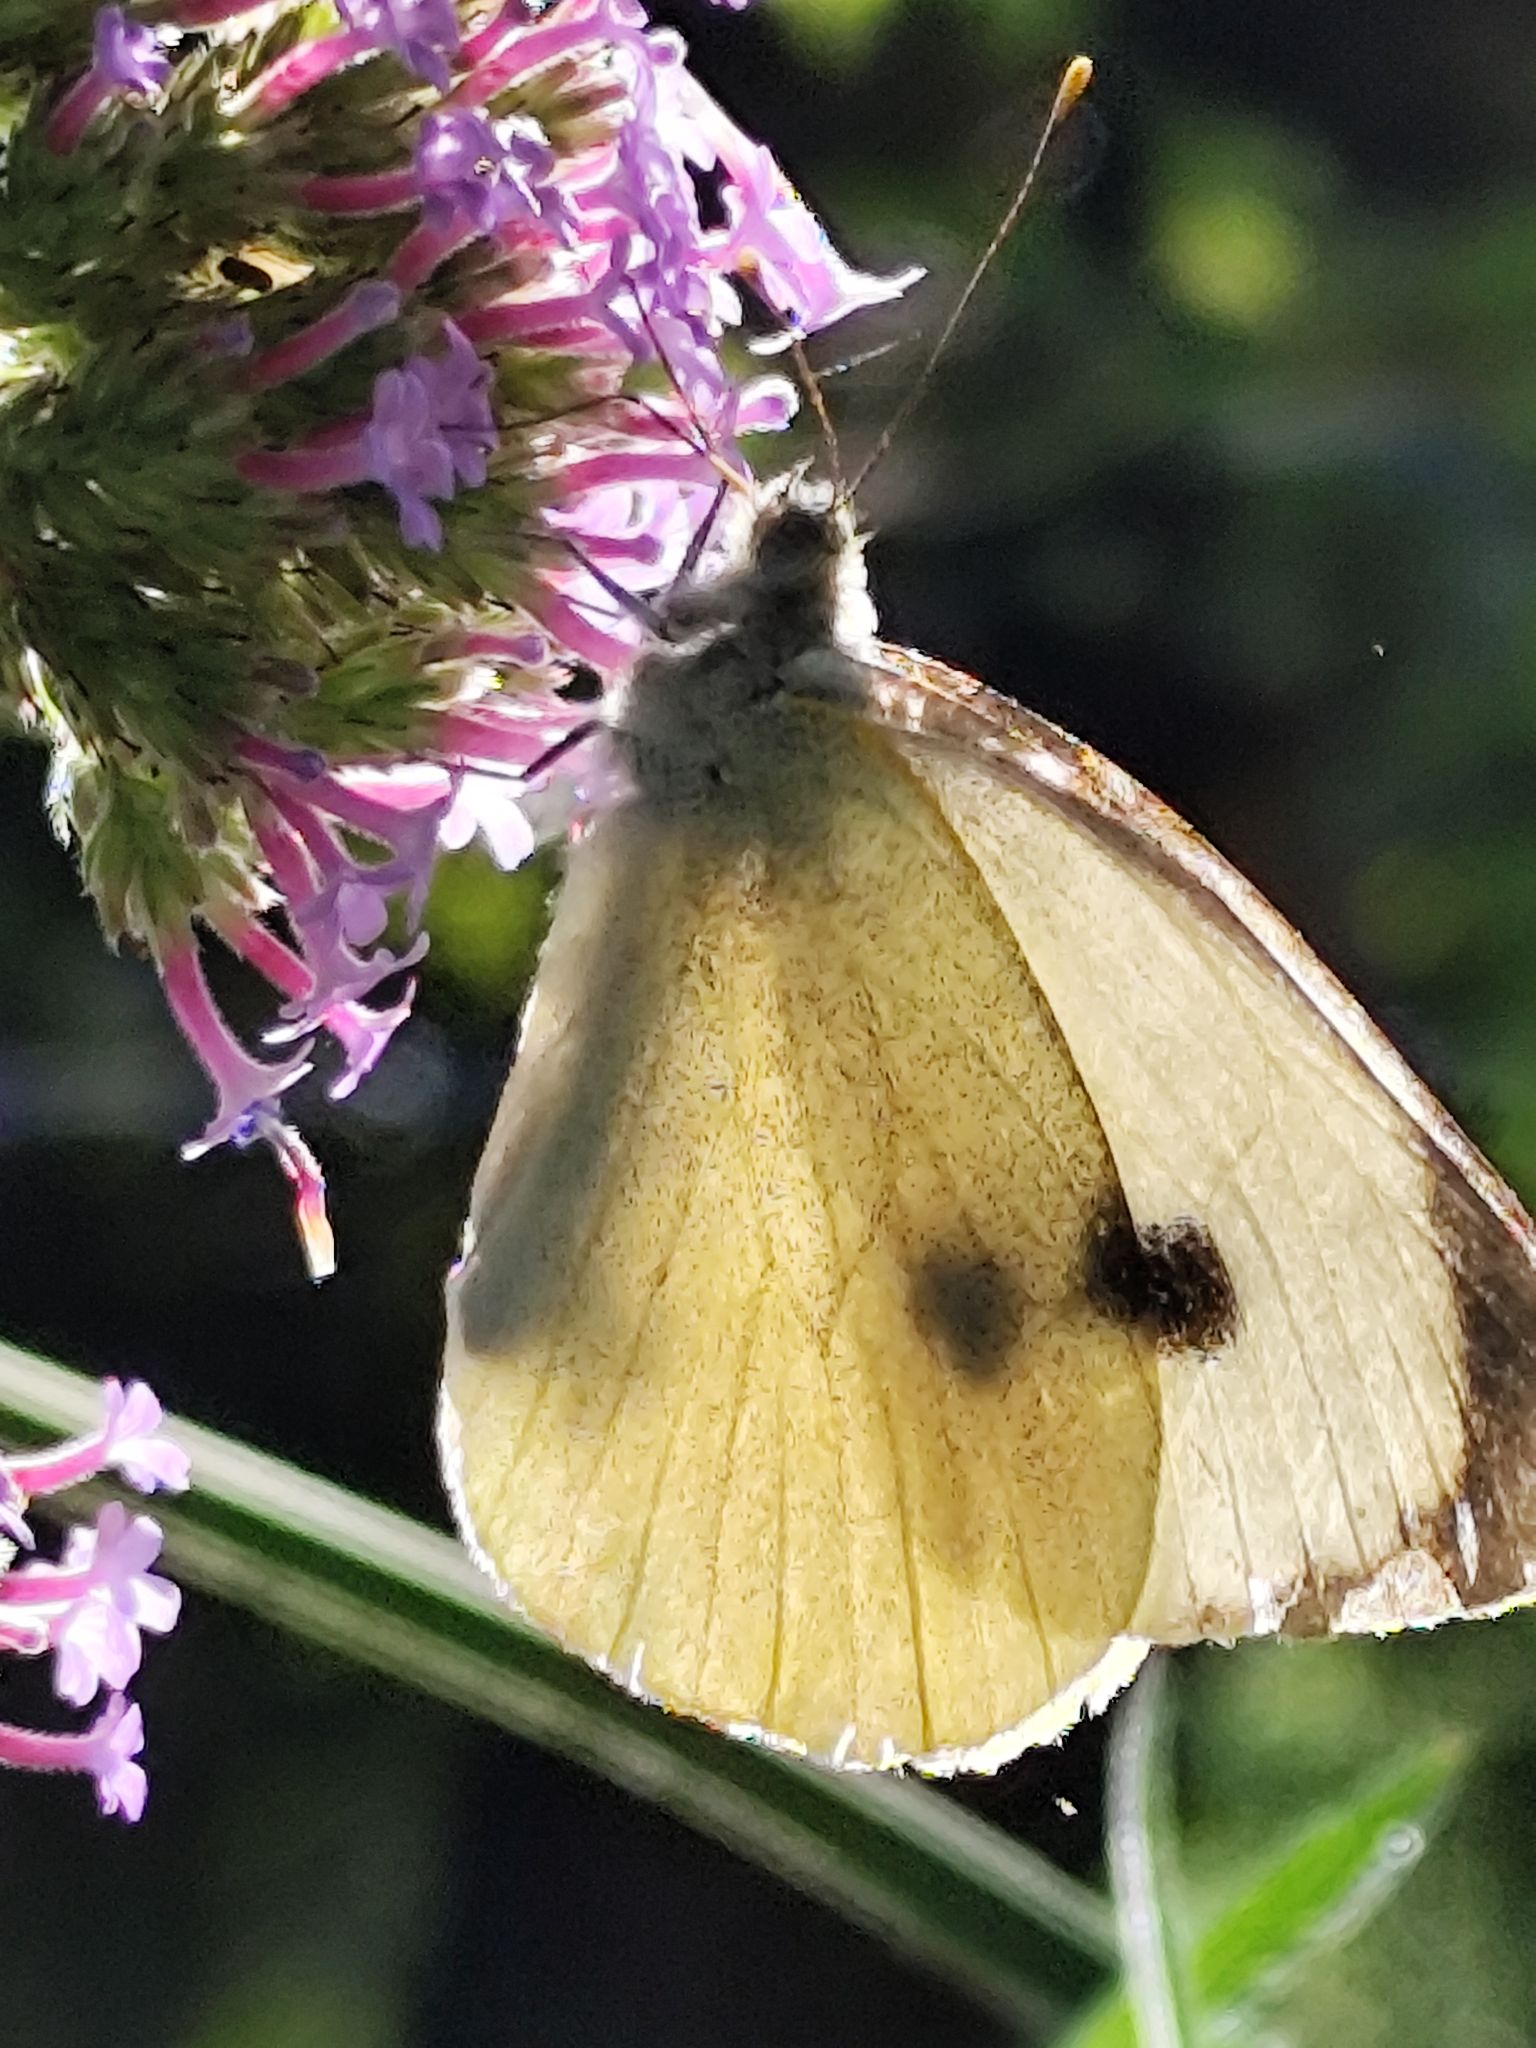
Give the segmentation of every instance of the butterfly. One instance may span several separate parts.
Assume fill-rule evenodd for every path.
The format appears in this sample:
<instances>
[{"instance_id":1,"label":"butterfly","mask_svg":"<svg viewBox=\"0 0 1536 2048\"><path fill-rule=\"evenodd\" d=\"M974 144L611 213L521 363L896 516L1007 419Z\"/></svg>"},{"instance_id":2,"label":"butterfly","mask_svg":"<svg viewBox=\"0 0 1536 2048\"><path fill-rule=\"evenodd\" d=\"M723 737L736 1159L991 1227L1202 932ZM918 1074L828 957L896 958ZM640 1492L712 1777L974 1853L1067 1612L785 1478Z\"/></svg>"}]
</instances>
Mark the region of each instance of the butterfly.
<instances>
[{"instance_id":1,"label":"butterfly","mask_svg":"<svg viewBox=\"0 0 1536 2048\"><path fill-rule=\"evenodd\" d=\"M1513 1195L1297 934L1212 848L1122 770L961 672L875 640L847 507L793 484L764 504L736 569L674 600L669 634L638 667L610 730L634 791L574 844L510 1077L474 1188L464 1256L450 1281L439 1443L465 1538L523 1615L641 1696L839 1766L990 1769L1107 1699L1155 1643L1385 1631L1500 1610L1536 1595L1536 1233Z\"/></svg>"}]
</instances>

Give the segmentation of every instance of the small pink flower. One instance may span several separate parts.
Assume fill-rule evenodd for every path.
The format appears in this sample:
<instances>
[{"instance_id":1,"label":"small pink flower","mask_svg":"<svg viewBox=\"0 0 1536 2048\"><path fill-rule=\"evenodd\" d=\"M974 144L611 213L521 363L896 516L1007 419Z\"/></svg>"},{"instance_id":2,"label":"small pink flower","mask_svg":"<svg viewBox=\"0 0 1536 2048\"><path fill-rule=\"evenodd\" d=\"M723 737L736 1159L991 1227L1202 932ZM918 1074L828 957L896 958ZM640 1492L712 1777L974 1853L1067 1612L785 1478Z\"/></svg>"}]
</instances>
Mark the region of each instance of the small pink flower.
<instances>
[{"instance_id":1,"label":"small pink flower","mask_svg":"<svg viewBox=\"0 0 1536 2048\"><path fill-rule=\"evenodd\" d=\"M185 1452L158 1434L164 1420L161 1404L144 1381L130 1381L126 1387L110 1377L103 1382L105 1416L105 1466L119 1472L137 1490L148 1493L160 1490L183 1491L189 1482L189 1461Z\"/></svg>"},{"instance_id":2,"label":"small pink flower","mask_svg":"<svg viewBox=\"0 0 1536 2048\"><path fill-rule=\"evenodd\" d=\"M105 83L118 90L145 93L158 89L169 78L171 66L152 27L130 21L121 6L102 7L95 19L93 41L93 65Z\"/></svg>"},{"instance_id":3,"label":"small pink flower","mask_svg":"<svg viewBox=\"0 0 1536 2048\"><path fill-rule=\"evenodd\" d=\"M443 233L460 220L482 236L514 220L557 227L563 240L571 230L562 218L560 195L549 183L556 159L540 127L528 118L509 118L497 124L470 110L430 112L423 120L416 141L413 170L427 226Z\"/></svg>"},{"instance_id":4,"label":"small pink flower","mask_svg":"<svg viewBox=\"0 0 1536 2048\"><path fill-rule=\"evenodd\" d=\"M180 1607L179 1589L147 1569L159 1555L163 1539L159 1526L146 1516L130 1517L120 1503L110 1502L100 1510L95 1528L71 1530L59 1563L31 1563L0 1578L0 1605L44 1624L46 1643L55 1653L54 1687L61 1699L83 1706L101 1689L121 1690L136 1673L142 1660L141 1629L164 1634L174 1626Z\"/></svg>"},{"instance_id":5,"label":"small pink flower","mask_svg":"<svg viewBox=\"0 0 1536 2048\"><path fill-rule=\"evenodd\" d=\"M59 1580L78 1582L82 1588L53 1624L50 1633L55 1657L54 1686L58 1696L75 1705L86 1705L98 1690L121 1691L137 1672L142 1660L141 1629L156 1634L168 1633L179 1616L181 1596L175 1584L147 1569L160 1555L163 1538L159 1526L147 1516L130 1517L120 1503L110 1502L100 1510L95 1528L71 1531L57 1570ZM52 1568L39 1566L16 1575L24 1580Z\"/></svg>"},{"instance_id":6,"label":"small pink flower","mask_svg":"<svg viewBox=\"0 0 1536 2048\"><path fill-rule=\"evenodd\" d=\"M84 1706L102 1689L111 1695L98 1719L84 1731L57 1733L0 1723L0 1766L46 1771L78 1771L94 1777L100 1811L136 1821L143 1810L148 1780L137 1758L143 1746L142 1717L122 1693L141 1663L143 1631L162 1635L173 1627L180 1611L180 1590L150 1569L160 1554L162 1534L155 1522L111 1501L100 1509L93 1527L69 1531L59 1561L34 1560L14 1568L0 1544L0 1653L28 1656L54 1654L54 1691L63 1701ZM31 1549L31 1534L21 1515L32 1493L55 1491L114 1467L143 1491L186 1485L186 1455L158 1435L163 1416L152 1392L141 1382L103 1384L103 1427L69 1443L23 1457L0 1455L0 1498L7 1535Z\"/></svg>"},{"instance_id":7,"label":"small pink flower","mask_svg":"<svg viewBox=\"0 0 1536 2048\"><path fill-rule=\"evenodd\" d=\"M462 37L453 0L336 0L345 24L375 47L392 50L405 65L442 92L448 91L450 79L447 57L457 54Z\"/></svg>"},{"instance_id":8,"label":"small pink flower","mask_svg":"<svg viewBox=\"0 0 1536 2048\"><path fill-rule=\"evenodd\" d=\"M147 1774L135 1760L143 1750L144 1738L141 1709L119 1694L113 1696L84 1739L82 1764L95 1778L99 1811L106 1817L120 1813L127 1822L136 1822L142 1815L147 1796Z\"/></svg>"},{"instance_id":9,"label":"small pink flower","mask_svg":"<svg viewBox=\"0 0 1536 2048\"><path fill-rule=\"evenodd\" d=\"M399 508L402 537L410 544L439 551L443 544L442 523L426 500L451 498L461 486L478 487L486 481L488 454L496 447L497 429L488 394L492 371L454 322L443 322L447 349L442 355L412 357L401 369L383 372L375 381L373 410L364 435L368 477L392 492Z\"/></svg>"},{"instance_id":10,"label":"small pink flower","mask_svg":"<svg viewBox=\"0 0 1536 2048\"><path fill-rule=\"evenodd\" d=\"M465 847L477 835L483 839L496 864L505 871L513 871L529 858L536 844L535 832L524 808L516 800L514 787L507 778L480 773L464 775L441 828L441 843L447 851Z\"/></svg>"},{"instance_id":11,"label":"small pink flower","mask_svg":"<svg viewBox=\"0 0 1536 2048\"><path fill-rule=\"evenodd\" d=\"M160 1403L143 1381L131 1381L125 1386L112 1376L102 1382L104 1416L102 1428L49 1450L0 1457L0 1492L7 1478L22 1502L29 1496L50 1494L95 1477L104 1470L116 1470L139 1491L182 1491L188 1483L188 1458L180 1448L157 1434L164 1420Z\"/></svg>"},{"instance_id":12,"label":"small pink flower","mask_svg":"<svg viewBox=\"0 0 1536 2048\"><path fill-rule=\"evenodd\" d=\"M381 372L374 381L370 413L353 428L288 448L252 450L238 465L247 482L293 492L327 491L373 481L395 497L402 536L409 545L440 552L444 543L443 523L428 500L449 500L462 488L479 488L487 479L488 457L497 445L497 426L490 400L491 364L482 360L469 336L450 319L441 324L445 349L436 355L413 355L401 367ZM367 286L367 292L396 296L393 286ZM365 310L377 310L371 298Z\"/></svg>"},{"instance_id":13,"label":"small pink flower","mask_svg":"<svg viewBox=\"0 0 1536 2048\"><path fill-rule=\"evenodd\" d=\"M0 1765L45 1772L72 1771L90 1774L95 1779L98 1807L103 1815L119 1814L131 1823L142 1816L147 1796L147 1774L135 1760L144 1747L143 1723L140 1709L120 1694L114 1694L91 1727L82 1732L50 1733L0 1723Z\"/></svg>"},{"instance_id":14,"label":"small pink flower","mask_svg":"<svg viewBox=\"0 0 1536 2048\"><path fill-rule=\"evenodd\" d=\"M198 1138L183 1144L182 1157L190 1159L241 1134L254 1106L269 1103L310 1070L307 1044L289 1059L275 1064L259 1060L245 1050L227 1026L209 991L194 938L189 933L163 954L160 964L161 979L172 1014L215 1088L216 1112Z\"/></svg>"},{"instance_id":15,"label":"small pink flower","mask_svg":"<svg viewBox=\"0 0 1536 2048\"><path fill-rule=\"evenodd\" d=\"M263 1110L252 1116L250 1134L244 1142L262 1141L272 1150L293 1194L295 1225L310 1277L317 1282L333 1276L336 1267L334 1234L328 1216L325 1177L316 1159L297 1131Z\"/></svg>"}]
</instances>

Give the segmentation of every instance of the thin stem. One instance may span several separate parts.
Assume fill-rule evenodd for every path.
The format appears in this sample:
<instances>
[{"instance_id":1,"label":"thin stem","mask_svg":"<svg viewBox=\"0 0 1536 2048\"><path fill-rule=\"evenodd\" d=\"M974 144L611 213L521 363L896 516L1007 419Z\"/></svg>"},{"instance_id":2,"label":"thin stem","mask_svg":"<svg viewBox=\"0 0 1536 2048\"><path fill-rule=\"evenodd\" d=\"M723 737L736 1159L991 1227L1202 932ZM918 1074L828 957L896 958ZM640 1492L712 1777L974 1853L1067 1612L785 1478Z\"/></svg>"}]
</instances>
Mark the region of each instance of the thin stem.
<instances>
[{"instance_id":1,"label":"thin stem","mask_svg":"<svg viewBox=\"0 0 1536 2048\"><path fill-rule=\"evenodd\" d=\"M1198 2040L1183 1980L1184 1975L1164 1882L1166 1781L1161 1713L1167 1685L1167 1657L1153 1653L1121 1708L1106 1772L1107 1850L1126 1993L1140 2048L1194 2048Z\"/></svg>"}]
</instances>

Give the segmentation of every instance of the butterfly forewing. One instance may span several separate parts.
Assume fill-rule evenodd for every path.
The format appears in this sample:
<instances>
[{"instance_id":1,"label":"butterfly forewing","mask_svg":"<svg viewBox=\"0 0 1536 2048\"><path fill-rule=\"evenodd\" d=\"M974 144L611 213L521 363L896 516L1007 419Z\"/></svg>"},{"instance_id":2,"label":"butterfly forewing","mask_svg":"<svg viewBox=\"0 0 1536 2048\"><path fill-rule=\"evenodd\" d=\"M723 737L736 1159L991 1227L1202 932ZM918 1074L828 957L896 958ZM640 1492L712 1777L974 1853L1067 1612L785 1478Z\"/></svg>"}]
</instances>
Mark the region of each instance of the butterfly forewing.
<instances>
[{"instance_id":1,"label":"butterfly forewing","mask_svg":"<svg viewBox=\"0 0 1536 2048\"><path fill-rule=\"evenodd\" d=\"M1144 1227L1193 1218L1220 1252L1234 1290L1231 1331L1211 1346L1161 1345L1160 1377L1164 1444L1154 1553L1133 1628L1151 1638L1386 1628L1525 1598L1536 1548L1536 1400L1531 1363L1536 1293L1532 1232L1514 1198L1296 934L1211 848L1126 776L1049 725L925 658L885 649L879 708L913 737L911 761L976 864L1040 981L1105 1129L1132 1215Z\"/></svg>"}]
</instances>

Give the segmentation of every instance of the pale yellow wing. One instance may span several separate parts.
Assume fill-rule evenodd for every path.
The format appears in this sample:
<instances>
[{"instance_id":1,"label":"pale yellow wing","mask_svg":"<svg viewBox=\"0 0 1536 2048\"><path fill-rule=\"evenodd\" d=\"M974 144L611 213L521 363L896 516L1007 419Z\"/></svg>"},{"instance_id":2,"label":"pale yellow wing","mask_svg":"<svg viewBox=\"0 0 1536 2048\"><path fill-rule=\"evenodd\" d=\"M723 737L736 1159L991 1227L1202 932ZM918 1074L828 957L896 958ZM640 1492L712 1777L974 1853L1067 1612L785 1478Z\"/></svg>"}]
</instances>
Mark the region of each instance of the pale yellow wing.
<instances>
[{"instance_id":1,"label":"pale yellow wing","mask_svg":"<svg viewBox=\"0 0 1536 2048\"><path fill-rule=\"evenodd\" d=\"M934 663L887 648L878 693L883 716L915 735L909 757L977 866L1042 986L1104 1126L1133 1219L1145 1229L1192 1217L1218 1250L1234 1287L1232 1333L1208 1349L1165 1345L1160 1369L1164 1442L1154 1552L1131 1626L1149 1639L1389 1628L1524 1600L1536 1578L1536 1267L1530 1226L1511 1195L1356 1006L1255 890L1134 781L1051 726Z\"/></svg>"},{"instance_id":2,"label":"pale yellow wing","mask_svg":"<svg viewBox=\"0 0 1536 2048\"><path fill-rule=\"evenodd\" d=\"M763 714L750 779L687 815L644 802L611 815L573 853L516 1063L477 1183L465 1262L451 1285L442 1435L449 1482L467 1535L519 1607L563 1642L663 1704L854 1763L994 1761L1026 1737L987 1747L1001 1731L1055 1732L1094 1682L1127 1675L1128 1653L1113 1648L1141 1604L1160 1480L1155 1342L1144 1327L1091 1305L1087 1275L1098 1232L1121 1213L1115 1172L1090 1100L994 897L889 737L836 711L786 701Z\"/></svg>"}]
</instances>

